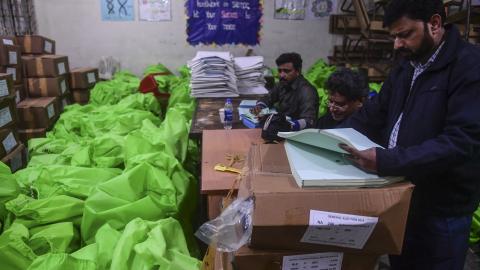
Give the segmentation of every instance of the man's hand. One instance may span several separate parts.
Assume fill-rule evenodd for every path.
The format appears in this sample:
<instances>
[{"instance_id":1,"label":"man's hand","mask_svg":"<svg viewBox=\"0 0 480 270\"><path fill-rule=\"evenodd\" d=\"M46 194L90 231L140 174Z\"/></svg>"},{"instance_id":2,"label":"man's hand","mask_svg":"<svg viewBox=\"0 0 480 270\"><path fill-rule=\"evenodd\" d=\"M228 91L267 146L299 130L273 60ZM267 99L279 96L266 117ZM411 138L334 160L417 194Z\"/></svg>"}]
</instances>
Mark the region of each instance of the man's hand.
<instances>
[{"instance_id":1,"label":"man's hand","mask_svg":"<svg viewBox=\"0 0 480 270\"><path fill-rule=\"evenodd\" d=\"M376 154L376 148L370 148L366 150L360 151L356 149L345 144L340 143L339 147L348 152L351 156L347 157L348 159L354 163L359 167L368 172L370 172L377 173Z\"/></svg>"},{"instance_id":2,"label":"man's hand","mask_svg":"<svg viewBox=\"0 0 480 270\"><path fill-rule=\"evenodd\" d=\"M257 115L261 112L263 108L262 107L257 105L257 106L254 107L250 109L250 112L255 115Z\"/></svg>"}]
</instances>

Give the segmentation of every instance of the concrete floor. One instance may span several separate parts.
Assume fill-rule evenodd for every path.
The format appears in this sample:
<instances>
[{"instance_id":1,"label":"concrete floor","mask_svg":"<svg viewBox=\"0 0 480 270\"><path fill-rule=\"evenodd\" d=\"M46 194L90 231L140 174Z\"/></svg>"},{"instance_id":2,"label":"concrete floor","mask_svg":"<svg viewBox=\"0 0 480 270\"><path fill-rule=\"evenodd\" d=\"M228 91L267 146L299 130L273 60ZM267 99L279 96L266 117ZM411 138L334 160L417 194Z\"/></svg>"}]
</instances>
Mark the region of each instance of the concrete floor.
<instances>
[{"instance_id":1,"label":"concrete floor","mask_svg":"<svg viewBox=\"0 0 480 270\"><path fill-rule=\"evenodd\" d=\"M468 252L467 255L465 265L463 270L480 270L480 247L478 244L477 246L471 247ZM376 268L376 270L390 270L389 262L388 259L388 255L387 257L386 255L381 257L378 264Z\"/></svg>"}]
</instances>

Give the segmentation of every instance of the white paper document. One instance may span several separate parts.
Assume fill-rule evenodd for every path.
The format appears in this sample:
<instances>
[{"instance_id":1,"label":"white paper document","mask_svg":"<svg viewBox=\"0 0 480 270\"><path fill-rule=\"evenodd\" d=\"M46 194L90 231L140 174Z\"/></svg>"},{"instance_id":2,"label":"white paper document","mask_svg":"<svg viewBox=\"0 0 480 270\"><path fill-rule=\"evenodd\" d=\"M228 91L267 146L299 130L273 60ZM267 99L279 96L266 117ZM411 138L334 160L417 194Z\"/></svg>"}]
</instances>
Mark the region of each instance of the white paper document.
<instances>
[{"instance_id":1,"label":"white paper document","mask_svg":"<svg viewBox=\"0 0 480 270\"><path fill-rule=\"evenodd\" d=\"M17 53L18 52L12 51L10 52L9 53L9 64L16 65L17 63Z\"/></svg>"},{"instance_id":2,"label":"white paper document","mask_svg":"<svg viewBox=\"0 0 480 270\"><path fill-rule=\"evenodd\" d=\"M95 73L91 72L92 73L87 73L87 79L88 83L94 83L96 82Z\"/></svg>"},{"instance_id":3,"label":"white paper document","mask_svg":"<svg viewBox=\"0 0 480 270\"><path fill-rule=\"evenodd\" d=\"M345 247L357 249L362 249L373 231L378 221L378 217L371 217L345 214L312 210L310 210L309 226L306 231L300 242Z\"/></svg>"},{"instance_id":4,"label":"white paper document","mask_svg":"<svg viewBox=\"0 0 480 270\"><path fill-rule=\"evenodd\" d=\"M0 97L3 97L8 95L9 93L8 85L7 80L0 80Z\"/></svg>"},{"instance_id":5,"label":"white paper document","mask_svg":"<svg viewBox=\"0 0 480 270\"><path fill-rule=\"evenodd\" d=\"M9 39L3 39L3 44L6 45L14 45L14 44L13 40Z\"/></svg>"},{"instance_id":6,"label":"white paper document","mask_svg":"<svg viewBox=\"0 0 480 270\"><path fill-rule=\"evenodd\" d=\"M59 75L62 75L66 73L66 70L65 63L61 62L62 63L58 63L58 67Z\"/></svg>"},{"instance_id":7,"label":"white paper document","mask_svg":"<svg viewBox=\"0 0 480 270\"><path fill-rule=\"evenodd\" d=\"M12 121L11 112L10 114L10 109L9 107L5 107L5 108L0 109L0 128L3 127L8 124Z\"/></svg>"},{"instance_id":8,"label":"white paper document","mask_svg":"<svg viewBox=\"0 0 480 270\"><path fill-rule=\"evenodd\" d=\"M341 270L342 263L343 257L343 253L331 252L327 253L319 253L289 256L284 256L282 264L282 270Z\"/></svg>"}]
</instances>

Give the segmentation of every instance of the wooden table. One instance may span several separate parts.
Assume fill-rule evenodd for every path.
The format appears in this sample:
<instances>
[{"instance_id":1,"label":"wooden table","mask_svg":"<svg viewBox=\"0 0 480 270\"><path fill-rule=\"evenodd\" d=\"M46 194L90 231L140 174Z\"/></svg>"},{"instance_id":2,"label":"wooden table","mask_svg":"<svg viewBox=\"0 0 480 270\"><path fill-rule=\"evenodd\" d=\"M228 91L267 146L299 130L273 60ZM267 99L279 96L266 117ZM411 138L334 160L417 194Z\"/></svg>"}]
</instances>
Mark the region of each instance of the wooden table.
<instances>
[{"instance_id":1,"label":"wooden table","mask_svg":"<svg viewBox=\"0 0 480 270\"><path fill-rule=\"evenodd\" d=\"M190 137L194 139L202 139L202 132L205 130L209 130L224 129L223 125L220 120L219 113L219 109L224 107L227 98L197 98L197 104L196 109L193 116L192 123L190 131ZM239 119L238 111L238 107L242 99L243 100L257 100L264 95L250 95L248 96L243 96L239 97L231 98L234 108L232 128L235 129L247 129Z\"/></svg>"},{"instance_id":2,"label":"wooden table","mask_svg":"<svg viewBox=\"0 0 480 270\"><path fill-rule=\"evenodd\" d=\"M251 144L261 144L265 141L261 138L261 129L239 129L225 130L204 130L203 133L201 172L201 194L207 195L207 215L209 219L216 217L220 212L220 206L222 198L226 195L231 188L238 174L224 172L219 172L214 170L214 166L219 163L227 164L226 154L236 154L243 155L246 160ZM234 168L242 168L244 164L234 164Z\"/></svg>"}]
</instances>

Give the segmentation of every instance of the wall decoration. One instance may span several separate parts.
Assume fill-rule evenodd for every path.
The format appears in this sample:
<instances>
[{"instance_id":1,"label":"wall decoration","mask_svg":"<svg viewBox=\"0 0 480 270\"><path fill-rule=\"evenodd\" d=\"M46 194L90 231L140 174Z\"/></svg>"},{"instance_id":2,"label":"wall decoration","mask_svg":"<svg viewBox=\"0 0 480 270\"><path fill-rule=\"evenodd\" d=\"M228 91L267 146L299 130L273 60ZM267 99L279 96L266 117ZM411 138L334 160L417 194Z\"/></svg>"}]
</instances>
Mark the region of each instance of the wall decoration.
<instances>
[{"instance_id":1,"label":"wall decoration","mask_svg":"<svg viewBox=\"0 0 480 270\"><path fill-rule=\"evenodd\" d=\"M330 15L335 14L337 10L337 0L309 0L307 6L306 12L308 20L309 19L328 19Z\"/></svg>"},{"instance_id":2,"label":"wall decoration","mask_svg":"<svg viewBox=\"0 0 480 270\"><path fill-rule=\"evenodd\" d=\"M304 20L306 12L306 0L275 0L274 15L275 19L298 20Z\"/></svg>"},{"instance_id":3,"label":"wall decoration","mask_svg":"<svg viewBox=\"0 0 480 270\"><path fill-rule=\"evenodd\" d=\"M188 0L186 4L187 20L187 40L191 45L206 44L216 44L220 45L229 44L234 44L255 45L259 44L259 34L260 32L263 0Z\"/></svg>"},{"instance_id":4,"label":"wall decoration","mask_svg":"<svg viewBox=\"0 0 480 270\"><path fill-rule=\"evenodd\" d=\"M134 7L133 0L101 0L101 12L103 21L133 21L135 17L134 14Z\"/></svg>"},{"instance_id":5,"label":"wall decoration","mask_svg":"<svg viewBox=\"0 0 480 270\"><path fill-rule=\"evenodd\" d=\"M159 21L168 21L172 20L171 11L171 0L138 0L139 20L156 22Z\"/></svg>"}]
</instances>

